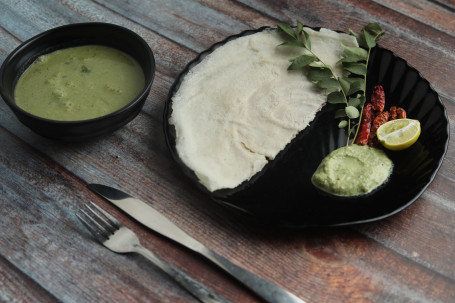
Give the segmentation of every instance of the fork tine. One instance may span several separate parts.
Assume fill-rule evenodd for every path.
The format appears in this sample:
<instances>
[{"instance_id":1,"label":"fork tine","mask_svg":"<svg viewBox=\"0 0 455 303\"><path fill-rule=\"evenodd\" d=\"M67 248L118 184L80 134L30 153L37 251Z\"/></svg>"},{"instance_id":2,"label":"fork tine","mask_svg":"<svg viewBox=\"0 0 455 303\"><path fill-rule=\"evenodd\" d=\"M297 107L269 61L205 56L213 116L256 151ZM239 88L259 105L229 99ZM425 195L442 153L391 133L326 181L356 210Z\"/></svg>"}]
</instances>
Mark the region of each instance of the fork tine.
<instances>
[{"instance_id":1,"label":"fork tine","mask_svg":"<svg viewBox=\"0 0 455 303\"><path fill-rule=\"evenodd\" d=\"M87 205L90 210L92 210L93 213L97 215L98 219L99 218L105 223L113 229L113 232L118 229L122 226L122 224L112 216L101 208L92 202L90 202L91 206L92 206L97 209L98 213L91 208L91 207ZM102 216L98 215L101 214L102 214ZM103 217L104 215L104 219Z\"/></svg>"},{"instance_id":2,"label":"fork tine","mask_svg":"<svg viewBox=\"0 0 455 303\"><path fill-rule=\"evenodd\" d=\"M108 239L109 235L104 232L103 231L97 222L92 219L86 212L85 210L79 209L77 214L76 215L77 217L96 239L98 241L102 243L103 242Z\"/></svg>"},{"instance_id":3,"label":"fork tine","mask_svg":"<svg viewBox=\"0 0 455 303\"><path fill-rule=\"evenodd\" d=\"M96 236L98 241L103 242L108 239L113 233L121 227L121 223L111 216L106 212L96 205L90 201L91 205L85 204L81 207L76 215L83 224Z\"/></svg>"}]
</instances>

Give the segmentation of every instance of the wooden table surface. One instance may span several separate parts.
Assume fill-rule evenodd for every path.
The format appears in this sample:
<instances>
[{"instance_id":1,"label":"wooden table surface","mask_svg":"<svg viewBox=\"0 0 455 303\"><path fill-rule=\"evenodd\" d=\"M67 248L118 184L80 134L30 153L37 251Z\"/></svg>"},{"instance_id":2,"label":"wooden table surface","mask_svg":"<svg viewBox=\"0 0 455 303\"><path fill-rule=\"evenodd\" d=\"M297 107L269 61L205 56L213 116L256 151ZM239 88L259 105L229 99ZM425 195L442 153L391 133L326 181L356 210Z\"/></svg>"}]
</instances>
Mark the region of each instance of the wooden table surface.
<instances>
[{"instance_id":1,"label":"wooden table surface","mask_svg":"<svg viewBox=\"0 0 455 303\"><path fill-rule=\"evenodd\" d=\"M455 142L451 140L445 160L434 181L417 201L404 211L381 221L346 227L288 231L262 228L232 215L191 186L171 157L165 144L162 126L163 107L172 83L190 60L214 43L241 31L284 22L295 24L296 18L310 26L319 26L345 31L351 28L357 31L368 22L378 22L387 33L380 44L405 59L433 84L448 112L452 134L455 127L455 1L451 0L356 0L298 0L278 1L256 0L130 0L53 0L43 1L21 0L1 0L0 5L0 63L20 43L43 31L65 24L93 21L115 23L131 29L144 38L153 50L157 65L155 80L143 110L134 120L116 132L93 141L81 143L60 143L40 137L19 122L4 102L0 103L0 302L195 302L194 298L149 262L137 255L119 255L108 250L94 241L74 215L81 204L91 201L106 209L138 234L146 247L234 302L261 302L259 298L235 280L197 255L145 228L86 188L87 183L104 183L123 189L148 202L199 241L244 268L289 290L307 302L455 302Z\"/></svg>"}]
</instances>

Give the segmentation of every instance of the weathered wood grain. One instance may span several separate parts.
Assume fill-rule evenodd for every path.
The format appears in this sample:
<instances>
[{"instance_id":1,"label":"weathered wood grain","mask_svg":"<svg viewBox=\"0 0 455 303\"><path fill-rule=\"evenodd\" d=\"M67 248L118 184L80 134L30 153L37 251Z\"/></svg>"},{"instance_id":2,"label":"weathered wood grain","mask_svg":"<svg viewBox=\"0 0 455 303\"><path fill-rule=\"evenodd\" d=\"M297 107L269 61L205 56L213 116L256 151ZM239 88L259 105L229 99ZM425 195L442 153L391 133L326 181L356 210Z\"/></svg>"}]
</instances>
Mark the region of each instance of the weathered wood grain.
<instances>
[{"instance_id":1,"label":"weathered wood grain","mask_svg":"<svg viewBox=\"0 0 455 303\"><path fill-rule=\"evenodd\" d=\"M194 237L234 262L291 291L309 302L451 302L455 301L455 203L455 150L453 140L439 174L421 198L403 212L382 221L346 228L293 231L258 226L230 214L192 187L171 159L164 142L162 127L162 111L170 86L184 66L202 50L230 35L245 29L275 24L279 21L294 22L297 18L306 24L344 30L350 27L358 29L367 22L379 21L388 32L381 44L413 64L438 90L447 109L453 133L455 114L455 88L449 76L454 67L453 30L446 21L455 15L448 0L443 6L421 0L399 4L391 1L267 1L255 0L233 1L72 1L0 1L0 61L21 42L46 29L73 22L100 21L116 23L134 30L146 40L154 51L157 67L155 81L142 113L128 125L112 134L82 144L58 143L39 137L19 123L4 103L0 103L0 235L0 254L0 283L17 277L22 280L8 284L4 297L19 301L34 297L39 301L58 300L66 302L194 302L193 298L152 265L140 257L132 255L123 256L112 253L94 241L76 219L74 213L80 204L90 200L102 206L139 234L145 246L235 302L259 302L258 298L232 279L194 254L146 229L87 189L85 183L96 182L119 187L148 202ZM434 15L426 16L416 4L433 10ZM22 287L30 291L26 294L18 293Z\"/></svg>"},{"instance_id":2,"label":"weathered wood grain","mask_svg":"<svg viewBox=\"0 0 455 303\"><path fill-rule=\"evenodd\" d=\"M201 5L194 1L174 0L176 1L130 1L127 2L121 1L98 1L105 6L154 31L158 32L162 35L168 37L172 37L176 42L199 52L210 46L215 41L223 40L231 31L238 32L249 28L246 25L232 18L228 15L220 14L216 11L206 6ZM196 27L199 30L188 30Z\"/></svg>"},{"instance_id":3,"label":"weathered wood grain","mask_svg":"<svg viewBox=\"0 0 455 303\"><path fill-rule=\"evenodd\" d=\"M406 15L421 22L429 25L434 28L447 34L453 36L455 35L455 20L453 17L453 13L446 9L436 3L421 0L405 1L397 1L388 0L384 1L377 1L379 5L385 6L404 15Z\"/></svg>"},{"instance_id":4,"label":"weathered wood grain","mask_svg":"<svg viewBox=\"0 0 455 303\"><path fill-rule=\"evenodd\" d=\"M33 301L48 302L59 302L56 299L29 277L21 272L14 266L10 263L4 257L0 257L0 301L13 303L18 302L29 302Z\"/></svg>"},{"instance_id":5,"label":"weathered wood grain","mask_svg":"<svg viewBox=\"0 0 455 303\"><path fill-rule=\"evenodd\" d=\"M439 5L444 9L451 11L452 13L455 12L455 1L453 0L433 0L429 1L435 3Z\"/></svg>"}]
</instances>

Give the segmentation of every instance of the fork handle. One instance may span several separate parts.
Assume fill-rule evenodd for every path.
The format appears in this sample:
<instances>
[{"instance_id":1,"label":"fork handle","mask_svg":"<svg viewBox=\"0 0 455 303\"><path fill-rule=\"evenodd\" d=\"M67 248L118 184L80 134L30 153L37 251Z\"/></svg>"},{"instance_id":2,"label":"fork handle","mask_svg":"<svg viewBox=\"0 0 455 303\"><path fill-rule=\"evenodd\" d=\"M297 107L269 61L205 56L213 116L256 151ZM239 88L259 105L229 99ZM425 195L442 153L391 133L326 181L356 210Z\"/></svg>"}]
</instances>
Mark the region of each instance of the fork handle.
<instances>
[{"instance_id":1,"label":"fork handle","mask_svg":"<svg viewBox=\"0 0 455 303\"><path fill-rule=\"evenodd\" d=\"M155 254L142 246L143 245L134 245L134 251L140 254L152 262L170 276L177 282L202 302L207 303L230 303L230 301L223 297L217 294L212 290L206 286L200 283L172 265L163 260Z\"/></svg>"}]
</instances>

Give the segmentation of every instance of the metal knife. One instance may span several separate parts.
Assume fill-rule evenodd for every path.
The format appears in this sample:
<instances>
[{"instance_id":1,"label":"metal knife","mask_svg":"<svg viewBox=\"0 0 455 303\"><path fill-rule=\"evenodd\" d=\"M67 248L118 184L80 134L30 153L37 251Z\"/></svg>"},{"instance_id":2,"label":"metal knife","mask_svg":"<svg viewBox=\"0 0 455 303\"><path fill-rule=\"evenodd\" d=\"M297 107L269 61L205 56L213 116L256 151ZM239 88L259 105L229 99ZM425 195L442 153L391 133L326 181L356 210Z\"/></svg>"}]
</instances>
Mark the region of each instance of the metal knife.
<instances>
[{"instance_id":1,"label":"metal knife","mask_svg":"<svg viewBox=\"0 0 455 303\"><path fill-rule=\"evenodd\" d=\"M306 303L293 294L262 278L234 264L220 255L205 246L187 234L163 215L144 202L125 193L117 189L108 186L97 184L89 184L88 187L124 211L142 224L159 233L202 255L224 270L249 288L265 300L271 303Z\"/></svg>"}]
</instances>

